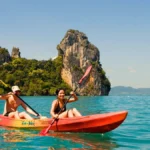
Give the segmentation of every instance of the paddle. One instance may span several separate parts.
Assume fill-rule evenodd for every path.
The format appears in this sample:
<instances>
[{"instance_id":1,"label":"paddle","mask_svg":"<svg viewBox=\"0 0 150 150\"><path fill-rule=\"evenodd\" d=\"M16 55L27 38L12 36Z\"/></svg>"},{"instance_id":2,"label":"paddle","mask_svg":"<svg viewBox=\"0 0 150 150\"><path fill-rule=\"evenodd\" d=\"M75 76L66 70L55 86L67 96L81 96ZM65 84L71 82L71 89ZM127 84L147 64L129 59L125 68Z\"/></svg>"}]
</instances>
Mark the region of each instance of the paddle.
<instances>
[{"instance_id":1,"label":"paddle","mask_svg":"<svg viewBox=\"0 0 150 150\"><path fill-rule=\"evenodd\" d=\"M92 68L92 65L90 65L87 69L85 73L81 79L79 80L78 85L75 89L74 92L76 91L79 86L80 86L82 82L89 74ZM54 118L50 125L45 129L43 129L40 133L40 135L44 135L43 136L47 134L53 124L58 118L59 117L55 118ZM63 108L65 107L69 100L72 96L71 94L68 99L65 103L64 105L59 112L58 115L62 112Z\"/></svg>"},{"instance_id":2,"label":"paddle","mask_svg":"<svg viewBox=\"0 0 150 150\"><path fill-rule=\"evenodd\" d=\"M30 108L37 116L38 118L40 115L40 114L36 112L33 108L30 107L32 106L30 106L21 98L17 95L15 93L16 98L17 97ZM9 85L5 84L1 79L0 81L4 86L9 88L10 89L11 89Z\"/></svg>"},{"instance_id":3,"label":"paddle","mask_svg":"<svg viewBox=\"0 0 150 150\"><path fill-rule=\"evenodd\" d=\"M29 105L22 99L17 95L15 93L16 98L17 97L30 108L37 116L38 117L41 115L37 112Z\"/></svg>"}]
</instances>

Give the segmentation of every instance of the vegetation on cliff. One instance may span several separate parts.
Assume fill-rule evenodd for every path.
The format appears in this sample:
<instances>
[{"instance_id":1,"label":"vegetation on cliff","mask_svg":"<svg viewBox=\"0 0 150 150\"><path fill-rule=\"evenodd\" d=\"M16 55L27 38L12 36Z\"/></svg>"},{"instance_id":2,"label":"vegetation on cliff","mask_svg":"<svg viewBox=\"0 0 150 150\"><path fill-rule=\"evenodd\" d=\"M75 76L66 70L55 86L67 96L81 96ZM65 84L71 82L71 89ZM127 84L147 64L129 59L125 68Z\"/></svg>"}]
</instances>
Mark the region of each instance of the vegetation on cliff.
<instances>
[{"instance_id":1,"label":"vegetation on cliff","mask_svg":"<svg viewBox=\"0 0 150 150\"><path fill-rule=\"evenodd\" d=\"M19 86L22 92L22 95L54 95L57 88L61 88L61 87L66 89L67 94L69 94L71 87L64 82L61 77L61 70L63 66L62 60L62 56L58 56L55 60L50 59L46 61L40 61L33 59L18 58L14 58L9 62L2 65L0 65L0 80L2 80L2 81L10 86L17 85ZM106 86L106 87L110 88L110 83L108 79L106 77L104 70L98 70L101 74L102 81ZM10 91L10 89L4 85L0 83L0 94L3 94ZM95 87L91 85L86 88L85 94L92 93L90 92ZM77 72L75 71L78 70L82 73L81 69L74 66L73 67L73 72ZM93 66L94 68L94 63Z\"/></svg>"},{"instance_id":2,"label":"vegetation on cliff","mask_svg":"<svg viewBox=\"0 0 150 150\"><path fill-rule=\"evenodd\" d=\"M56 89L62 87L66 89L67 93L71 90L69 86L61 79L61 69L63 65L62 62L62 57L60 56L55 59L54 60L50 59L46 61L40 61L32 59L31 60L23 58L18 58L12 59L12 61L8 63L6 63L0 66L0 79L5 83L11 85L9 86L17 85L20 87L23 95L54 95ZM2 84L0 84L0 94L10 91L10 89L9 89Z\"/></svg>"}]
</instances>

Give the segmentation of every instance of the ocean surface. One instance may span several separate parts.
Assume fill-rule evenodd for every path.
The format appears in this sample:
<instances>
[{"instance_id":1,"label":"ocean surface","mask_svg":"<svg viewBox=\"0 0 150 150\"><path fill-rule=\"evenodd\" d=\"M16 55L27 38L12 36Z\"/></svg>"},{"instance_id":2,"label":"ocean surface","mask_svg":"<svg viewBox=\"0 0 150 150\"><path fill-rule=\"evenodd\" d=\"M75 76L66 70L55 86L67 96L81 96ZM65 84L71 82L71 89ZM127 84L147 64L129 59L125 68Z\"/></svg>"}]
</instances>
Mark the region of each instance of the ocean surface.
<instances>
[{"instance_id":1,"label":"ocean surface","mask_svg":"<svg viewBox=\"0 0 150 150\"><path fill-rule=\"evenodd\" d=\"M76 102L67 104L67 108L75 107L84 115L88 115L100 113L114 112L119 111L126 110L128 111L128 115L126 119L119 127L112 131L104 134L77 133L59 133L55 132L51 133L47 136L39 136L39 131L18 129L7 129L3 127L0 127L0 150L30 150L34 149L45 150L76 150L80 149L111 150L150 150L150 96L101 96L103 97L95 96L91 96L87 97L79 97L79 100ZM25 97L20 97L42 115L45 116L50 117L49 112L52 101L56 98L53 96L41 96L27 97L23 96ZM4 102L3 100L0 100L0 113L3 113ZM20 107L18 111L23 111Z\"/></svg>"}]
</instances>

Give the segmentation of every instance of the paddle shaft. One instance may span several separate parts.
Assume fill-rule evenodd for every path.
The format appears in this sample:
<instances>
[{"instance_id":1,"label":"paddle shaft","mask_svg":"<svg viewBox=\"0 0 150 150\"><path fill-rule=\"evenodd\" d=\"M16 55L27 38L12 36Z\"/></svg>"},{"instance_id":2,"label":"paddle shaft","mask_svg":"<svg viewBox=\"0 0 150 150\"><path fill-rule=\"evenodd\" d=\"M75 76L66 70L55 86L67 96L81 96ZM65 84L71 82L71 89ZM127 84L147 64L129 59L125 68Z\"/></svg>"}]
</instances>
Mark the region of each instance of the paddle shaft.
<instances>
[{"instance_id":1,"label":"paddle shaft","mask_svg":"<svg viewBox=\"0 0 150 150\"><path fill-rule=\"evenodd\" d=\"M15 93L15 97L16 96L24 103L37 115L37 117L41 115L37 112L29 105L21 98L17 95Z\"/></svg>"}]
</instances>

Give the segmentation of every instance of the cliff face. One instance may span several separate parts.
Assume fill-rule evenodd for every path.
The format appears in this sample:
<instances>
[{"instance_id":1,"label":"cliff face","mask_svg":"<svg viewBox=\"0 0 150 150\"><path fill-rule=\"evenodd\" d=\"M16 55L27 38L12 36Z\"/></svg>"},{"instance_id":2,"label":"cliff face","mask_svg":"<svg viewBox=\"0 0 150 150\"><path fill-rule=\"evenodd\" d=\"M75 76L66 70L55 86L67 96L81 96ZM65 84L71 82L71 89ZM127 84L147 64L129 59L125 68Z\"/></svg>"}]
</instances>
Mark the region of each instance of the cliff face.
<instances>
[{"instance_id":1,"label":"cliff face","mask_svg":"<svg viewBox=\"0 0 150 150\"><path fill-rule=\"evenodd\" d=\"M88 41L88 37L83 33L76 30L69 30L63 39L57 47L58 51L58 54L63 56L63 64L64 66L61 73L62 79L74 89L79 80L89 65L92 64L93 67L89 78L82 88L78 89L78 93L81 95L108 95L110 90L110 84L108 79L107 79L99 61L100 61L100 53L97 47L92 44Z\"/></svg>"},{"instance_id":2,"label":"cliff face","mask_svg":"<svg viewBox=\"0 0 150 150\"><path fill-rule=\"evenodd\" d=\"M10 59L13 58L20 58L21 57L20 54L19 48L13 47L11 55L11 57L7 49L3 48L0 47L0 65L4 64L2 63L6 63L12 60Z\"/></svg>"},{"instance_id":3,"label":"cliff face","mask_svg":"<svg viewBox=\"0 0 150 150\"><path fill-rule=\"evenodd\" d=\"M6 62L9 62L11 59L10 55L7 49L3 48L0 47L0 65L1 65Z\"/></svg>"},{"instance_id":4,"label":"cliff face","mask_svg":"<svg viewBox=\"0 0 150 150\"><path fill-rule=\"evenodd\" d=\"M20 58L21 57L20 54L19 48L13 47L11 55L12 58Z\"/></svg>"}]
</instances>

